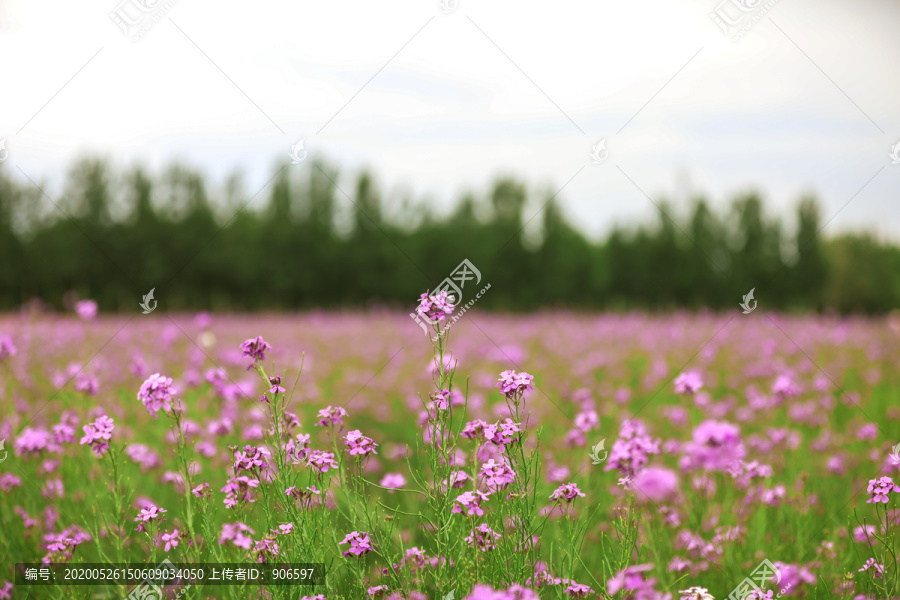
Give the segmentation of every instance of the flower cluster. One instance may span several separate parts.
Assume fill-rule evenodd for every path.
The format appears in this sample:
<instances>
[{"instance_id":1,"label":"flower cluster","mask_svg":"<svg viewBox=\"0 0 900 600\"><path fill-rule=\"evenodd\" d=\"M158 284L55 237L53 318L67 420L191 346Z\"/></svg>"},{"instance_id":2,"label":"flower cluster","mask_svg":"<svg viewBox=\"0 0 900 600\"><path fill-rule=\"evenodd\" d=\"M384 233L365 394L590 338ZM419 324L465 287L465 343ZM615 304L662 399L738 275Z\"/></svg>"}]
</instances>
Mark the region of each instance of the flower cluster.
<instances>
[{"instance_id":1,"label":"flower cluster","mask_svg":"<svg viewBox=\"0 0 900 600\"><path fill-rule=\"evenodd\" d=\"M252 540L247 534L252 534L256 533L253 529L241 522L224 523L221 530L218 544L222 545L230 541L236 547L249 550L251 546Z\"/></svg>"},{"instance_id":2,"label":"flower cluster","mask_svg":"<svg viewBox=\"0 0 900 600\"><path fill-rule=\"evenodd\" d=\"M492 491L498 491L506 488L515 481L516 474L511 467L506 461L497 462L491 458L481 466L480 477L485 488Z\"/></svg>"},{"instance_id":3,"label":"flower cluster","mask_svg":"<svg viewBox=\"0 0 900 600\"><path fill-rule=\"evenodd\" d=\"M90 445L93 452L98 456L102 456L109 448L108 442L111 438L114 427L113 419L105 415L97 418L93 423L83 426L83 430L85 434L80 440L80 445Z\"/></svg>"},{"instance_id":4,"label":"flower cluster","mask_svg":"<svg viewBox=\"0 0 900 600\"><path fill-rule=\"evenodd\" d=\"M258 479L247 477L249 476L238 476L230 478L225 485L219 490L225 493L224 503L227 508L233 508L239 504L245 502L251 503L256 501L250 496L250 490L258 487L260 483Z\"/></svg>"},{"instance_id":5,"label":"flower cluster","mask_svg":"<svg viewBox=\"0 0 900 600\"><path fill-rule=\"evenodd\" d=\"M235 450L234 455L235 461L233 466L235 474L245 471L249 471L253 472L259 469L265 469L270 466L266 460L269 451L249 445L245 445L243 450Z\"/></svg>"},{"instance_id":6,"label":"flower cluster","mask_svg":"<svg viewBox=\"0 0 900 600\"><path fill-rule=\"evenodd\" d=\"M660 440L654 440L647 434L644 424L638 420L627 420L620 429L620 436L612 446L605 471L617 470L627 478L632 477L644 467L648 461L650 455L659 454Z\"/></svg>"},{"instance_id":7,"label":"flower cluster","mask_svg":"<svg viewBox=\"0 0 900 600\"><path fill-rule=\"evenodd\" d=\"M141 509L139 515L133 520L138 523L138 525L135 530L141 532L145 532L146 530L145 526L157 521L163 522L162 514L168 511L151 504Z\"/></svg>"},{"instance_id":8,"label":"flower cluster","mask_svg":"<svg viewBox=\"0 0 900 600\"><path fill-rule=\"evenodd\" d=\"M341 553L344 557L353 556L361 556L377 548L370 540L368 533L364 532L353 531L345 536L345 538L338 544L350 544L349 549Z\"/></svg>"},{"instance_id":9,"label":"flower cluster","mask_svg":"<svg viewBox=\"0 0 900 600\"><path fill-rule=\"evenodd\" d=\"M518 401L525 393L534 389L533 382L533 376L525 372L516 373L513 369L501 372L497 385L500 389L500 392L505 395L508 400Z\"/></svg>"},{"instance_id":10,"label":"flower cluster","mask_svg":"<svg viewBox=\"0 0 900 600\"><path fill-rule=\"evenodd\" d=\"M443 291L430 297L427 293L420 294L419 305L416 310L419 315L423 316L431 322L441 322L446 320L447 315L453 314L454 306L450 301L446 291Z\"/></svg>"},{"instance_id":11,"label":"flower cluster","mask_svg":"<svg viewBox=\"0 0 900 600\"><path fill-rule=\"evenodd\" d=\"M349 454L353 456L358 456L362 457L378 453L375 449L377 445L372 439L363 435L360 430L353 430L346 434L344 438L344 444Z\"/></svg>"},{"instance_id":12,"label":"flower cluster","mask_svg":"<svg viewBox=\"0 0 900 600\"><path fill-rule=\"evenodd\" d=\"M464 513L470 516L481 516L485 514L481 507L482 503L487 501L490 495L476 490L472 492L466 492L460 495L455 500L451 513Z\"/></svg>"},{"instance_id":13,"label":"flower cluster","mask_svg":"<svg viewBox=\"0 0 900 600\"><path fill-rule=\"evenodd\" d=\"M343 417L347 417L348 413L344 408L328 406L327 408L318 411L318 415L321 419L314 426L343 425Z\"/></svg>"},{"instance_id":14,"label":"flower cluster","mask_svg":"<svg viewBox=\"0 0 900 600\"><path fill-rule=\"evenodd\" d=\"M900 493L900 486L896 485L891 477L884 476L878 479L869 480L867 491L870 496L866 503L889 503L889 493Z\"/></svg>"},{"instance_id":15,"label":"flower cluster","mask_svg":"<svg viewBox=\"0 0 900 600\"><path fill-rule=\"evenodd\" d=\"M554 502L560 502L564 500L567 504L579 497L584 497L586 496L578 487L576 483L568 483L558 487L550 496L549 499Z\"/></svg>"},{"instance_id":16,"label":"flower cluster","mask_svg":"<svg viewBox=\"0 0 900 600\"><path fill-rule=\"evenodd\" d=\"M307 458L307 466L312 468L316 471L322 473L327 473L329 469L338 469L338 465L335 460L334 454L316 450L311 450Z\"/></svg>"},{"instance_id":17,"label":"flower cluster","mask_svg":"<svg viewBox=\"0 0 900 600\"><path fill-rule=\"evenodd\" d=\"M495 542L501 538L501 535L490 528L485 522L472 529L470 533L464 540L468 545L484 552L494 549L497 546Z\"/></svg>"},{"instance_id":18,"label":"flower cluster","mask_svg":"<svg viewBox=\"0 0 900 600\"><path fill-rule=\"evenodd\" d=\"M242 343L240 347L243 355L255 361L248 366L248 370L252 368L265 359L265 352L270 351L272 347L262 339L261 335L254 338L248 339Z\"/></svg>"},{"instance_id":19,"label":"flower cluster","mask_svg":"<svg viewBox=\"0 0 900 600\"><path fill-rule=\"evenodd\" d=\"M171 409L173 397L177 393L172 385L173 383L171 378L163 376L158 373L154 373L147 379L143 383L138 393L137 397L144 405L153 417L157 419L157 413L161 410L167 411Z\"/></svg>"},{"instance_id":20,"label":"flower cluster","mask_svg":"<svg viewBox=\"0 0 900 600\"><path fill-rule=\"evenodd\" d=\"M695 371L688 371L680 374L674 381L674 388L676 393L683 395L692 395L699 391L703 386L703 381L699 373Z\"/></svg>"}]
</instances>

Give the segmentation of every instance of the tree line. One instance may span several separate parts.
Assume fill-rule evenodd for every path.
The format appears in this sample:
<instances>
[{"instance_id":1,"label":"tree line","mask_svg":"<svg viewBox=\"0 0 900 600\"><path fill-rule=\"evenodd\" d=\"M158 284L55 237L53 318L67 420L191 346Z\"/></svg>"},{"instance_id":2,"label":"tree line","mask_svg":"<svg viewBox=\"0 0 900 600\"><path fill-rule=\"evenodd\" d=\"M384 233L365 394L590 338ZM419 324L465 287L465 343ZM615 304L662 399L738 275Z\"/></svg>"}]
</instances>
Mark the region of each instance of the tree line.
<instances>
[{"instance_id":1,"label":"tree line","mask_svg":"<svg viewBox=\"0 0 900 600\"><path fill-rule=\"evenodd\" d=\"M0 309L11 310L38 299L59 309L72 294L97 300L103 310L133 311L150 288L166 310L273 310L385 306L409 308L422 291L436 287L465 258L475 265L492 288L479 302L479 307L498 310L531 310L543 307L582 309L734 309L750 288L767 309L881 313L897 307L900 300L900 249L864 233L828 236L819 204L811 195L797 200L791 231L777 215L767 213L760 195L748 192L732 199L724 210L699 195L680 213L660 198L655 220L636 227L615 226L603 240L591 240L565 217L559 199L532 191L514 178L499 178L485 194L465 194L450 213L440 216L426 203L398 197L386 203L370 172L358 173L347 184L335 168L317 159L298 167L282 166L258 195L247 194L238 174L215 186L201 172L177 163L155 175L140 167L117 169L107 160L90 156L73 164L59 193L0 168Z\"/></svg>"}]
</instances>

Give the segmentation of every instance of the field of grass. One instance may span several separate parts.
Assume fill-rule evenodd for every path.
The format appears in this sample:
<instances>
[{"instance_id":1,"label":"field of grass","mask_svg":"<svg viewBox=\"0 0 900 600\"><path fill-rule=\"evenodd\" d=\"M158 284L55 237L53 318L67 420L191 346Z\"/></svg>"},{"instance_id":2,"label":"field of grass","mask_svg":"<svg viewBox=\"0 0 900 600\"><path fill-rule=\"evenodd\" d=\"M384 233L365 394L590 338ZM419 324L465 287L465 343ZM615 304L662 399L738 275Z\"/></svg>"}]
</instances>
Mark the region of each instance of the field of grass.
<instances>
[{"instance_id":1,"label":"field of grass","mask_svg":"<svg viewBox=\"0 0 900 600\"><path fill-rule=\"evenodd\" d=\"M525 315L467 314L434 344L408 315L386 312L283 315L72 315L19 314L0 316L0 436L5 442L0 454L0 598L126 598L136 582L86 586L14 585L16 563L322 563L326 580L319 586L240 584L217 586L198 580L167 585L164 598L209 598L469 600L726 598L766 560L774 571L749 598L897 598L900 592L896 541L900 472L900 332L897 321L788 316L768 313L582 314L547 312Z\"/></svg>"}]
</instances>

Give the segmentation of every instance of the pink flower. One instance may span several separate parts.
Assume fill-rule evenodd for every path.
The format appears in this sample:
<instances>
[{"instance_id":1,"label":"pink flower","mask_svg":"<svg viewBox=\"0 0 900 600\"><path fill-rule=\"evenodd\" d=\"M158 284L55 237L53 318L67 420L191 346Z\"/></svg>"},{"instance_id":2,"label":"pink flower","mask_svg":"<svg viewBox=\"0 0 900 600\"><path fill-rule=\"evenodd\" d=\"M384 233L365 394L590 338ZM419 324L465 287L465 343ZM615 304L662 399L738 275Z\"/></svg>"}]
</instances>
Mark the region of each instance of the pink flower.
<instances>
[{"instance_id":1,"label":"pink flower","mask_svg":"<svg viewBox=\"0 0 900 600\"><path fill-rule=\"evenodd\" d=\"M705 420L694 429L691 442L687 443L685 447L691 466L717 471L723 471L744 458L746 452L741 437L739 428L731 423L712 420Z\"/></svg>"},{"instance_id":2,"label":"pink flower","mask_svg":"<svg viewBox=\"0 0 900 600\"><path fill-rule=\"evenodd\" d=\"M9 357L15 356L17 352L17 349L13 342L11 337L7 335L0 335L0 361L2 361Z\"/></svg>"},{"instance_id":3,"label":"pink flower","mask_svg":"<svg viewBox=\"0 0 900 600\"><path fill-rule=\"evenodd\" d=\"M683 395L693 395L703 387L703 382L699 373L695 371L688 371L680 374L674 381L674 388L676 393Z\"/></svg>"},{"instance_id":4,"label":"pink flower","mask_svg":"<svg viewBox=\"0 0 900 600\"><path fill-rule=\"evenodd\" d=\"M245 534L254 534L255 531L241 522L224 523L221 530L220 537L218 541L219 545L224 545L226 541L231 541L234 546L248 550L251 548L252 539Z\"/></svg>"},{"instance_id":5,"label":"pink flower","mask_svg":"<svg viewBox=\"0 0 900 600\"><path fill-rule=\"evenodd\" d=\"M312 468L317 471L323 473L327 473L329 469L338 469L338 465L335 461L334 453L327 453L323 451L312 450L307 458L307 466Z\"/></svg>"},{"instance_id":6,"label":"pink flower","mask_svg":"<svg viewBox=\"0 0 900 600\"><path fill-rule=\"evenodd\" d=\"M585 497L585 493L581 492L576 483L568 483L558 487L550 496L549 499L554 502L559 502L563 500L568 504L578 497Z\"/></svg>"},{"instance_id":7,"label":"pink flower","mask_svg":"<svg viewBox=\"0 0 900 600\"><path fill-rule=\"evenodd\" d=\"M92 450L97 456L101 456L108 450L109 446L108 442L114 429L114 424L113 419L105 415L97 418L95 422L91 424L83 426L83 430L85 434L80 440L80 445L90 445Z\"/></svg>"},{"instance_id":8,"label":"pink flower","mask_svg":"<svg viewBox=\"0 0 900 600\"><path fill-rule=\"evenodd\" d=\"M257 338L248 339L240 345L243 356L247 356L256 362L262 362L265 358L265 352L270 351L272 347L262 339L259 335ZM253 363L248 366L248 370L256 366Z\"/></svg>"},{"instance_id":9,"label":"pink flower","mask_svg":"<svg viewBox=\"0 0 900 600\"><path fill-rule=\"evenodd\" d=\"M98 311L98 306L96 302L92 300L83 300L75 303L74 309L79 318L85 321L93 320L96 316Z\"/></svg>"},{"instance_id":10,"label":"pink flower","mask_svg":"<svg viewBox=\"0 0 900 600\"><path fill-rule=\"evenodd\" d=\"M173 397L177 392L172 386L172 379L161 375L158 373L154 373L143 383L137 396L154 418L157 418L158 411L163 410L167 411L171 409Z\"/></svg>"},{"instance_id":11,"label":"pink flower","mask_svg":"<svg viewBox=\"0 0 900 600\"><path fill-rule=\"evenodd\" d=\"M344 443L347 448L348 453L353 456L367 456L378 453L375 449L377 445L372 439L362 435L361 430L353 430L346 434L344 438Z\"/></svg>"},{"instance_id":12,"label":"pink flower","mask_svg":"<svg viewBox=\"0 0 900 600\"><path fill-rule=\"evenodd\" d=\"M494 549L496 545L495 541L501 539L501 535L490 528L486 523L482 523L471 530L470 534L463 540L470 546L478 549L484 552Z\"/></svg>"},{"instance_id":13,"label":"pink flower","mask_svg":"<svg viewBox=\"0 0 900 600\"><path fill-rule=\"evenodd\" d=\"M489 499L489 495L477 490L473 492L466 492L458 496L455 500L455 504L451 511L453 513L460 513L465 512L466 515L473 516L482 516L484 512L481 507L481 504Z\"/></svg>"},{"instance_id":14,"label":"pink flower","mask_svg":"<svg viewBox=\"0 0 900 600\"><path fill-rule=\"evenodd\" d=\"M491 459L482 465L481 470L482 483L490 490L494 491L507 488L510 484L514 482L516 474L506 462L497 462Z\"/></svg>"},{"instance_id":15,"label":"pink flower","mask_svg":"<svg viewBox=\"0 0 900 600\"><path fill-rule=\"evenodd\" d=\"M508 400L518 401L525 393L533 390L533 376L524 372L517 373L512 370L508 370L501 373L497 385L500 389L500 392L506 396Z\"/></svg>"},{"instance_id":16,"label":"pink flower","mask_svg":"<svg viewBox=\"0 0 900 600\"><path fill-rule=\"evenodd\" d=\"M876 579L882 578L884 573L884 565L876 562L875 558L868 558L862 568L858 569L858 572L864 572L869 573L871 570L871 575Z\"/></svg>"},{"instance_id":17,"label":"pink flower","mask_svg":"<svg viewBox=\"0 0 900 600\"><path fill-rule=\"evenodd\" d=\"M338 544L349 544L350 548L342 553L343 557L354 556L361 556L377 548L370 540L368 533L355 531L346 535L344 539Z\"/></svg>"},{"instance_id":18,"label":"pink flower","mask_svg":"<svg viewBox=\"0 0 900 600\"><path fill-rule=\"evenodd\" d=\"M0 600L11 600L12 596L11 593L13 588L13 584L8 581L4 581L4 585L0 589Z\"/></svg>"},{"instance_id":19,"label":"pink flower","mask_svg":"<svg viewBox=\"0 0 900 600\"><path fill-rule=\"evenodd\" d=\"M406 483L406 479L402 474L396 473L387 473L380 482L380 486L391 489L398 489L403 487Z\"/></svg>"},{"instance_id":20,"label":"pink flower","mask_svg":"<svg viewBox=\"0 0 900 600\"><path fill-rule=\"evenodd\" d=\"M653 467L648 467L636 474L632 479L632 484L638 499L658 503L669 502L675 499L679 490L679 479L675 472L665 468Z\"/></svg>"},{"instance_id":21,"label":"pink flower","mask_svg":"<svg viewBox=\"0 0 900 600\"><path fill-rule=\"evenodd\" d=\"M449 301L449 297L446 291L442 291L437 294L430 296L426 293L421 294L416 312L431 322L441 322L445 320L447 315L452 314L455 305Z\"/></svg>"},{"instance_id":22,"label":"pink flower","mask_svg":"<svg viewBox=\"0 0 900 600\"><path fill-rule=\"evenodd\" d=\"M164 551L169 552L173 548L177 547L180 542L182 538L181 534L176 527L171 533L166 533L161 536L162 541L165 542Z\"/></svg>"},{"instance_id":23,"label":"pink flower","mask_svg":"<svg viewBox=\"0 0 900 600\"><path fill-rule=\"evenodd\" d=\"M892 492L900 492L900 488L893 481L891 477L884 476L879 479L870 479L867 490L870 496L866 503L877 503L879 502L887 504L889 501L889 494Z\"/></svg>"},{"instance_id":24,"label":"pink flower","mask_svg":"<svg viewBox=\"0 0 900 600\"><path fill-rule=\"evenodd\" d=\"M328 406L328 407L319 411L318 415L320 419L314 426L340 425L344 423L342 418L348 415L348 412L341 407L336 407Z\"/></svg>"},{"instance_id":25,"label":"pink flower","mask_svg":"<svg viewBox=\"0 0 900 600\"><path fill-rule=\"evenodd\" d=\"M163 521L162 516L167 510L158 507L154 505L150 504L141 509L139 516L132 520L139 523L135 531L146 532L145 525L152 523L158 520Z\"/></svg>"}]
</instances>

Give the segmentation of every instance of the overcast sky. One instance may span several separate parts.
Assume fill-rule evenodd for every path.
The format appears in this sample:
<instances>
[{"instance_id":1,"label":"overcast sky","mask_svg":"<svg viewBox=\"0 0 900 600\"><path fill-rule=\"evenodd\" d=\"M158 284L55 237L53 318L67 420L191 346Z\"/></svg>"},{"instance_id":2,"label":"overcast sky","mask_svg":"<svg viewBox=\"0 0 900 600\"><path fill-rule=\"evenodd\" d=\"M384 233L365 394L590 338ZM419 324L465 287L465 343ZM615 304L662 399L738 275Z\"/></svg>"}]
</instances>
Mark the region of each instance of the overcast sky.
<instances>
[{"instance_id":1,"label":"overcast sky","mask_svg":"<svg viewBox=\"0 0 900 600\"><path fill-rule=\"evenodd\" d=\"M770 207L788 213L804 191L821 198L829 231L865 228L900 240L900 168L888 155L900 139L900 1L742 0L750 9L742 11L737 0L676 0L535 2L448 0L444 13L438 1L361 2L142 0L153 8L142 14L139 0L0 0L0 133L9 155L1 166L17 177L57 182L74 157L90 152L109 156L123 166L139 161L158 169L177 158L199 167L219 181L236 169L244 171L247 192L257 192L300 138L308 152L344 167L346 177L362 167L372 168L386 191L409 191L444 208L466 191L484 192L498 174L514 174L536 188L558 190L567 214L590 233L602 232L612 223L647 219L661 194L678 199L689 189L721 202L750 187L762 191ZM608 155L597 165L590 157L592 146L605 138ZM109 15L137 22L126 35ZM726 36L709 14L735 22ZM291 169L310 169L309 159Z\"/></svg>"}]
</instances>

